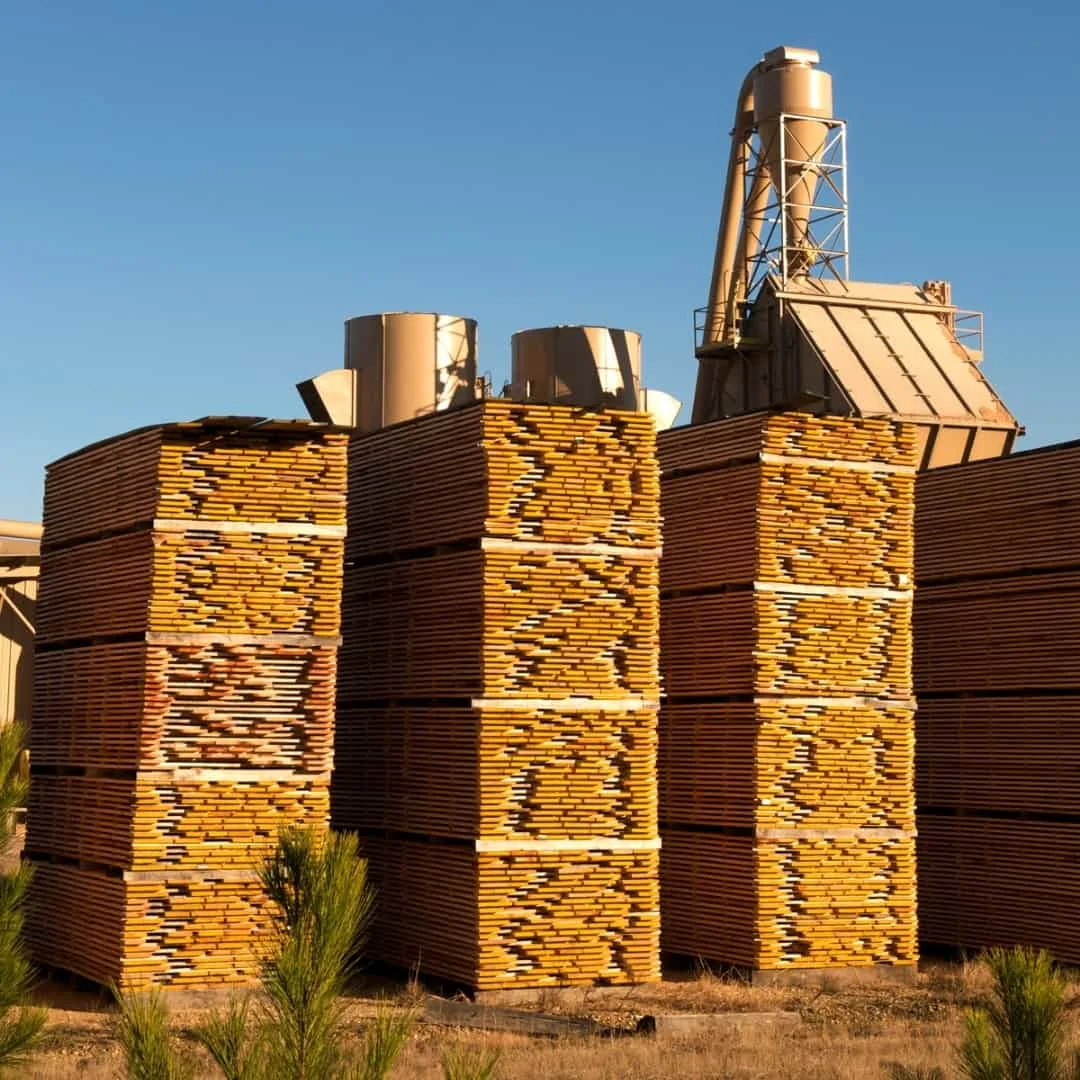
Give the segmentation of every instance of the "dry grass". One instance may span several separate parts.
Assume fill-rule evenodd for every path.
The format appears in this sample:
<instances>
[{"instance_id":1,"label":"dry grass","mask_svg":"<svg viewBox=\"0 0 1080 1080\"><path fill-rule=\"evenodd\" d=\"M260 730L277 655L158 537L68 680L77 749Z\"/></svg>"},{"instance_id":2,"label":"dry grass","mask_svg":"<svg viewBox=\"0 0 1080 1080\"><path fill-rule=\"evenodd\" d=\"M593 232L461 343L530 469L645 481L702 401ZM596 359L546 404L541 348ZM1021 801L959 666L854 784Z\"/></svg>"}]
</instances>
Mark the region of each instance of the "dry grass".
<instances>
[{"instance_id":1,"label":"dry grass","mask_svg":"<svg viewBox=\"0 0 1080 1080\"><path fill-rule=\"evenodd\" d=\"M441 1052L452 1038L501 1049L499 1076L506 1080L650 1080L724 1078L734 1080L867 1080L884 1076L882 1064L895 1060L913 1066L952 1065L963 1007L983 997L989 982L978 966L928 965L914 986L782 990L755 988L708 975L679 978L625 992L605 991L566 1001L553 993L537 1003L537 1010L592 1016L616 1027L632 1028L645 1013L798 1010L805 1021L796 1033L778 1036L765 1029L747 1031L727 1039L697 1039L674 1043L639 1037L553 1040L477 1032L458 1032L421 1024L392 1076L404 1080L439 1077ZM93 1080L118 1075L122 1060L108 1033L106 1011L90 998L68 994L51 1009L47 1048L35 1061L34 1076L56 1080L78 1077ZM389 990L376 983L360 990L350 1003L350 1017L359 1031ZM189 1029L204 1015L200 1009L184 1009L174 1015L178 1029ZM393 990L404 1000L408 991ZM191 1053L205 1062L194 1046ZM1080 1041L1079 1023L1073 1032Z\"/></svg>"}]
</instances>

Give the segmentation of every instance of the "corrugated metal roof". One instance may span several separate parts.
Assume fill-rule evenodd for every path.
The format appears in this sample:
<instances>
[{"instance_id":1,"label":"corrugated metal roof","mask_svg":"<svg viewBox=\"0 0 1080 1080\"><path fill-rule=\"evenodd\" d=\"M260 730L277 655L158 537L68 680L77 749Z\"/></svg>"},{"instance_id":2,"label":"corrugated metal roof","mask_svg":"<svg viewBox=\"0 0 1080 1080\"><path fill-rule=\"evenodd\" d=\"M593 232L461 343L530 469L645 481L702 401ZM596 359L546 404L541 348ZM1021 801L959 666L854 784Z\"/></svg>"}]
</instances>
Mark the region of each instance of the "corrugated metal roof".
<instances>
[{"instance_id":1,"label":"corrugated metal roof","mask_svg":"<svg viewBox=\"0 0 1080 1080\"><path fill-rule=\"evenodd\" d=\"M1016 421L940 315L953 310L930 301L917 286L804 279L773 288L856 412L862 415L888 415L965 421L1001 427L1019 427Z\"/></svg>"}]
</instances>

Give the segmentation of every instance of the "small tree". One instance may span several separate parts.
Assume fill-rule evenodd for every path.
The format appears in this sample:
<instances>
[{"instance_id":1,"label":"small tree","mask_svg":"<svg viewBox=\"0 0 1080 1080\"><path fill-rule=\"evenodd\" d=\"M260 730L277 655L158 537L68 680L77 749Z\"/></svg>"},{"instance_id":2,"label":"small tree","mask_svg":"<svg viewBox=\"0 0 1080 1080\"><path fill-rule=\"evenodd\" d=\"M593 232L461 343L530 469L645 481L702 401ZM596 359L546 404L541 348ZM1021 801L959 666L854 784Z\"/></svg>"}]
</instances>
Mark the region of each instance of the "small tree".
<instances>
[{"instance_id":1,"label":"small tree","mask_svg":"<svg viewBox=\"0 0 1080 1080\"><path fill-rule=\"evenodd\" d=\"M416 1016L415 1010L402 1011L380 1010L366 1030L362 1046L360 1064L352 1073L354 1080L384 1080L390 1073L412 1031Z\"/></svg>"},{"instance_id":2,"label":"small tree","mask_svg":"<svg viewBox=\"0 0 1080 1080\"><path fill-rule=\"evenodd\" d=\"M189 1080L195 1075L191 1064L174 1052L169 1029L168 1008L159 990L145 994L130 994L119 997L120 1010L115 1022L115 1031L124 1051L127 1080Z\"/></svg>"},{"instance_id":3,"label":"small tree","mask_svg":"<svg viewBox=\"0 0 1080 1080\"><path fill-rule=\"evenodd\" d=\"M0 1072L23 1067L39 1039L47 1017L43 1009L29 1007L26 1003L34 982L34 972L23 941L24 909L33 868L23 861L17 869L0 875ZM26 770L22 767L25 733L23 726L14 722L0 726L0 856L10 856L15 838L15 811L25 805L29 784Z\"/></svg>"},{"instance_id":4,"label":"small tree","mask_svg":"<svg viewBox=\"0 0 1080 1080\"><path fill-rule=\"evenodd\" d=\"M263 998L234 1003L228 1011L215 1013L195 1033L228 1080L321 1080L325 1077L345 1077L354 1080L382 1080L389 1073L412 1029L415 1015L380 1011L366 1032L357 1062L346 1050L346 1028L341 998L359 957L373 900L354 835L294 829L282 831L277 848L260 871L263 887L274 908L272 940L261 974Z\"/></svg>"},{"instance_id":5,"label":"small tree","mask_svg":"<svg viewBox=\"0 0 1080 1080\"><path fill-rule=\"evenodd\" d=\"M233 1000L226 1011L215 1011L194 1033L197 1040L203 1044L227 1080L260 1080L268 1071L263 1053L265 1040L261 1031L252 1031L251 1002L247 997Z\"/></svg>"},{"instance_id":6,"label":"small tree","mask_svg":"<svg viewBox=\"0 0 1080 1080\"><path fill-rule=\"evenodd\" d=\"M965 1017L965 1035L960 1051L962 1073L971 1080L1080 1080L1080 1057L1066 1055L1064 1018L1067 986L1047 952L1024 948L1011 950L993 948L985 959L993 978L992 1000L987 1007L969 1010Z\"/></svg>"},{"instance_id":7,"label":"small tree","mask_svg":"<svg viewBox=\"0 0 1080 1080\"><path fill-rule=\"evenodd\" d=\"M261 883L274 908L271 943L261 973L263 996L234 1001L227 1010L214 1012L194 1033L227 1080L323 1080L330 1077L352 1080L381 1080L388 1075L412 1028L415 1014L380 1011L364 1036L359 1062L345 1048L347 1032L341 998L358 959L373 901L355 836L291 828L280 835L278 846L260 871ZM126 1049L131 1080L174 1080L187 1075L185 1066L172 1056L164 1006L157 997L121 999L120 1035Z\"/></svg>"},{"instance_id":8,"label":"small tree","mask_svg":"<svg viewBox=\"0 0 1080 1080\"><path fill-rule=\"evenodd\" d=\"M278 1075L289 1080L313 1080L340 1075L345 1064L343 1008L339 1000L355 967L373 902L366 876L366 863L358 858L356 835L331 833L322 836L309 828L283 831L277 851L267 861L260 875L269 900L276 906L274 950L264 967L262 982L267 998L265 1027L268 1056Z\"/></svg>"}]
</instances>

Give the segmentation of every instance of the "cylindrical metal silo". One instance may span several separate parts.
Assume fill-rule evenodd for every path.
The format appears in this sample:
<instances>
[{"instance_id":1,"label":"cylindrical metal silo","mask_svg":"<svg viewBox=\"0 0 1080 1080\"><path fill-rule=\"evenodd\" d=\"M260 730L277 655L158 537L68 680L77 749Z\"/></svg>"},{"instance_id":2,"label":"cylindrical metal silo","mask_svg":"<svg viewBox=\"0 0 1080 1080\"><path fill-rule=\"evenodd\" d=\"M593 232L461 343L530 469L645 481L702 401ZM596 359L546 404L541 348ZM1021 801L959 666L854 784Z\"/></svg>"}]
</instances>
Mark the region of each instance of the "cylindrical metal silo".
<instances>
[{"instance_id":1,"label":"cylindrical metal silo","mask_svg":"<svg viewBox=\"0 0 1080 1080\"><path fill-rule=\"evenodd\" d=\"M414 417L463 405L476 398L477 321L459 316L430 313L395 312L360 316L345 321L345 368L356 371L356 424L361 431L371 431Z\"/></svg>"},{"instance_id":2,"label":"cylindrical metal silo","mask_svg":"<svg viewBox=\"0 0 1080 1080\"><path fill-rule=\"evenodd\" d=\"M520 331L512 336L512 395L515 400L563 404L595 408L604 406L629 410L638 410L641 379L641 336L636 331L596 326L557 326Z\"/></svg>"},{"instance_id":3,"label":"cylindrical metal silo","mask_svg":"<svg viewBox=\"0 0 1080 1080\"><path fill-rule=\"evenodd\" d=\"M832 81L828 73L814 66L819 61L816 52L781 47L766 55L764 69L753 80L754 121L757 126L771 181L784 207L787 233L785 246L805 253L787 268L790 274L802 273L812 260L812 253L807 250L807 230L820 176L817 168L829 134L828 120L833 116ZM780 128L782 116L784 128L782 140Z\"/></svg>"}]
</instances>

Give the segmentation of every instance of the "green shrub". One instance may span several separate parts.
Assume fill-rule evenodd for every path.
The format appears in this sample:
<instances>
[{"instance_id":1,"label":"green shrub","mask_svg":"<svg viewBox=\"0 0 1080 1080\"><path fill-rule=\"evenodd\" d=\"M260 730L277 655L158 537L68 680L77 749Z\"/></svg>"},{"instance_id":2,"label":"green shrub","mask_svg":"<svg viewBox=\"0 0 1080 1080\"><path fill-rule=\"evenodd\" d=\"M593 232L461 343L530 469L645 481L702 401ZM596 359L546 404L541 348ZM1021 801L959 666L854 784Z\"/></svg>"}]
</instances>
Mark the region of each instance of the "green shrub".
<instances>
[{"instance_id":1,"label":"green shrub","mask_svg":"<svg viewBox=\"0 0 1080 1080\"><path fill-rule=\"evenodd\" d=\"M25 861L16 870L0 875L0 1072L24 1068L32 1050L39 1042L46 1019L45 1010L28 1006L26 1002L35 981L33 968L23 941L24 911L33 868ZM9 723L0 727L0 855L9 855L15 838L15 811L25 805L29 783L23 761L25 730L19 723Z\"/></svg>"},{"instance_id":2,"label":"green shrub","mask_svg":"<svg viewBox=\"0 0 1080 1080\"><path fill-rule=\"evenodd\" d=\"M960 1050L960 1062L963 1075L975 1080L1080 1080L1077 1058L1066 1055L1064 1022L1067 987L1048 953L1026 948L992 949L985 959L993 978L992 999L987 1007L968 1010L965 1016L965 1035Z\"/></svg>"},{"instance_id":3,"label":"green shrub","mask_svg":"<svg viewBox=\"0 0 1080 1080\"><path fill-rule=\"evenodd\" d=\"M266 1071L263 1053L265 1040L261 1031L252 1031L253 1022L250 999L234 999L227 1010L215 1010L205 1022L194 1030L193 1035L207 1050L227 1080L260 1080Z\"/></svg>"},{"instance_id":4,"label":"green shrub","mask_svg":"<svg viewBox=\"0 0 1080 1080\"><path fill-rule=\"evenodd\" d=\"M309 829L291 829L282 833L277 851L267 861L260 875L270 900L276 905L274 946L261 974L266 1000L263 1013L267 1060L281 1080L314 1080L339 1075L347 1064L343 1046L346 1033L340 999L355 965L372 904L364 860L359 859L356 836L349 834L319 834Z\"/></svg>"},{"instance_id":5,"label":"green shrub","mask_svg":"<svg viewBox=\"0 0 1080 1080\"><path fill-rule=\"evenodd\" d=\"M499 1052L481 1047L472 1047L460 1042L446 1048L442 1057L442 1070L444 1080L493 1080L500 1056Z\"/></svg>"},{"instance_id":6,"label":"green shrub","mask_svg":"<svg viewBox=\"0 0 1080 1080\"><path fill-rule=\"evenodd\" d=\"M119 1012L115 1022L115 1030L124 1052L128 1080L188 1080L195 1075L193 1068L174 1051L170 1036L167 1007L160 993L118 995Z\"/></svg>"},{"instance_id":7,"label":"green shrub","mask_svg":"<svg viewBox=\"0 0 1080 1080\"><path fill-rule=\"evenodd\" d=\"M380 1012L367 1030L359 1063L346 1049L347 1032L341 998L359 957L373 902L364 861L360 859L355 835L323 833L308 829L288 829L280 834L278 846L261 869L261 881L274 909L271 942L261 972L263 995L254 1001L234 1002L228 1011L217 1011L194 1033L228 1080L322 1080L329 1077L381 1080L388 1075L412 1029L414 1014Z\"/></svg>"},{"instance_id":8,"label":"green shrub","mask_svg":"<svg viewBox=\"0 0 1080 1080\"><path fill-rule=\"evenodd\" d=\"M380 1009L366 1031L363 1043L360 1066L356 1074L359 1080L384 1080L390 1073L413 1029L415 1022L415 1011L393 1011Z\"/></svg>"}]
</instances>

